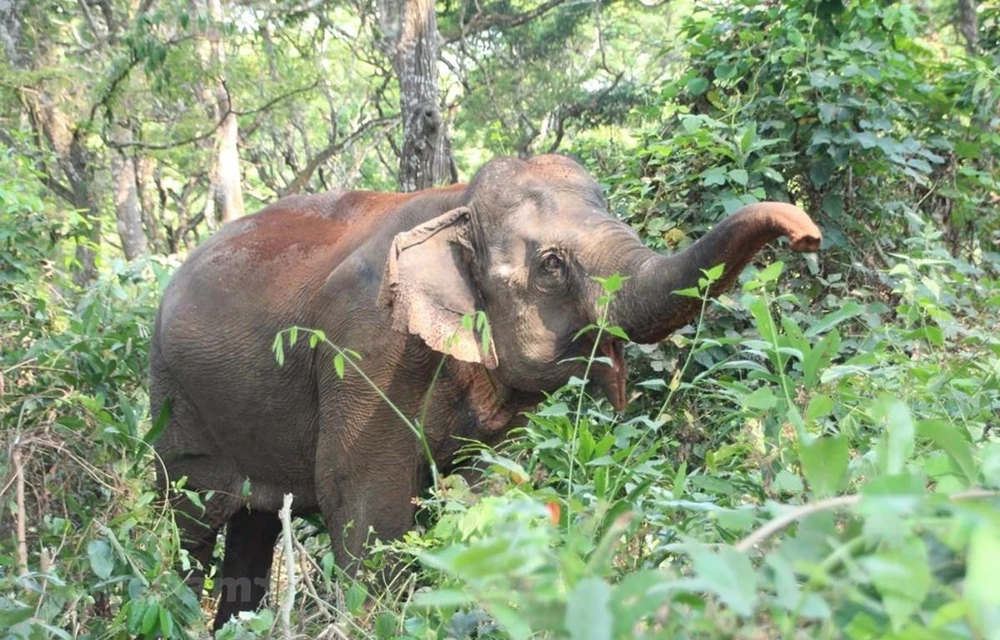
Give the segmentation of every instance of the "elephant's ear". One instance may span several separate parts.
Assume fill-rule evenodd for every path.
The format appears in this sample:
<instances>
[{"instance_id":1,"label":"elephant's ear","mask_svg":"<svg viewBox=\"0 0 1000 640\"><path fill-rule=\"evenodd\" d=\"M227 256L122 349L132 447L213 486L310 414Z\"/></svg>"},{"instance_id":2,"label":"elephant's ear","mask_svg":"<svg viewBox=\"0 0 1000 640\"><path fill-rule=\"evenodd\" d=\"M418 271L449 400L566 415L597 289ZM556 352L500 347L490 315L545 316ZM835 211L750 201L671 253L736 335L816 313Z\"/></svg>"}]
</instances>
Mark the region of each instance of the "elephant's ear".
<instances>
[{"instance_id":1,"label":"elephant's ear","mask_svg":"<svg viewBox=\"0 0 1000 640\"><path fill-rule=\"evenodd\" d=\"M392 309L392 329L419 335L429 347L463 361L480 363L492 369L498 365L492 340L472 328L478 323L472 322L477 310L476 288L468 266L467 252L471 251L467 238L469 222L469 208L459 207L395 237L389 251L379 296L379 303Z\"/></svg>"}]
</instances>

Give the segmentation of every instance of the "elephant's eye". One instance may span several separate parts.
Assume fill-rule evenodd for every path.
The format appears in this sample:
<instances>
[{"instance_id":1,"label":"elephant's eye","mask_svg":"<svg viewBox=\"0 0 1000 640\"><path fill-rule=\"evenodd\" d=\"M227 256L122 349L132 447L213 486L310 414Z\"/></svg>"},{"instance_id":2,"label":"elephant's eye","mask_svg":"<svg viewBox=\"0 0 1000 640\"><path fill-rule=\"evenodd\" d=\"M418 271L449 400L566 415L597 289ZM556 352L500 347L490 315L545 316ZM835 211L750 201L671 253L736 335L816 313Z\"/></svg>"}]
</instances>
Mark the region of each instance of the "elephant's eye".
<instances>
[{"instance_id":1,"label":"elephant's eye","mask_svg":"<svg viewBox=\"0 0 1000 640\"><path fill-rule=\"evenodd\" d=\"M544 269L552 273L557 273L562 270L564 263L562 259L557 255L553 253L550 253L543 257L542 264Z\"/></svg>"}]
</instances>

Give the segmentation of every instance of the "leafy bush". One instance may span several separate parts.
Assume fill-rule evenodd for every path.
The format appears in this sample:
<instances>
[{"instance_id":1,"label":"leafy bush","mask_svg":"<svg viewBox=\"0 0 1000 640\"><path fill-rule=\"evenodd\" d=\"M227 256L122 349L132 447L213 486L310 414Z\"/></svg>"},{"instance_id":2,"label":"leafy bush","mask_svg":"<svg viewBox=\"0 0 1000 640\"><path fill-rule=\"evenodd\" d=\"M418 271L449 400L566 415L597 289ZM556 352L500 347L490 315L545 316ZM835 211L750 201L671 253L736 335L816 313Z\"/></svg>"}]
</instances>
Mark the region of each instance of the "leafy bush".
<instances>
[{"instance_id":1,"label":"leafy bush","mask_svg":"<svg viewBox=\"0 0 1000 640\"><path fill-rule=\"evenodd\" d=\"M663 123L648 129L638 158L626 161L625 176L609 185L621 211L648 235L675 244L684 238L679 229L702 227L748 203L764 199L795 200L823 219L828 247L847 249L854 238L895 249L893 238L906 237L906 211L916 205L946 230L947 246L973 260L995 243L999 230L997 216L982 215L983 207L994 207L998 185L995 164L1000 145L994 108L1000 98L996 72L988 59L944 57L927 38L928 20L907 4L811 2L763 3L698 2L679 30L687 68L663 88L643 119ZM691 210L700 212L697 221L686 217Z\"/></svg>"},{"instance_id":2,"label":"leafy bush","mask_svg":"<svg viewBox=\"0 0 1000 640\"><path fill-rule=\"evenodd\" d=\"M199 603L174 570L179 556L179 542L172 516L157 499L149 478L155 460L144 437L147 407L145 381L150 331L160 292L173 263L154 258L129 265L114 261L100 280L78 297L67 280L42 276L60 272L42 261L49 235L37 200L4 197L6 211L25 223L4 228L14 236L4 259L18 271L6 284L4 318L0 412L5 416L0 474L5 478L0 519L4 533L0 554L0 625L11 638L96 636L101 637L187 637L184 628L201 619Z\"/></svg>"},{"instance_id":3,"label":"leafy bush","mask_svg":"<svg viewBox=\"0 0 1000 640\"><path fill-rule=\"evenodd\" d=\"M926 12L905 3L757 2L694 2L663 58L679 69L644 95L632 84L600 127L569 140L604 181L612 207L655 248L678 248L738 207L762 199L793 200L818 219L827 239L824 253L779 264L768 251L728 295L704 305L700 320L657 347L630 347L632 403L622 416L587 395L585 380L573 380L528 417L528 425L499 450L474 451L489 467L484 491L472 491L460 476L444 477L420 502L419 526L401 541L376 543L359 581L339 576L318 518L294 526L295 562L275 562L274 599L295 598L289 626L269 608L228 623L217 638L262 638L293 630L310 637L443 638L820 637L983 638L999 629L1000 492L1000 340L995 327L1000 298L997 132L997 10L981 2L979 53L965 53L939 38L941 5ZM50 205L38 189L29 158L0 153L0 275L0 410L4 448L0 456L0 626L6 637L187 637L205 632L198 600L182 582L190 561L179 547L176 526L152 489L151 419L146 410L146 352L158 296L175 262L151 257L128 265L104 255L99 282L80 292L69 280L63 239L84 235L83 218ZM466 108L466 132L509 148L520 133L479 126ZM411 568L385 590L372 586L390 561ZM341 376L359 374L347 350L334 365ZM541 60L520 100L551 71ZM558 93L582 98L591 89L564 82ZM583 30L589 12L571 6L573 29ZM532 109L551 111L553 92Z\"/></svg>"}]
</instances>

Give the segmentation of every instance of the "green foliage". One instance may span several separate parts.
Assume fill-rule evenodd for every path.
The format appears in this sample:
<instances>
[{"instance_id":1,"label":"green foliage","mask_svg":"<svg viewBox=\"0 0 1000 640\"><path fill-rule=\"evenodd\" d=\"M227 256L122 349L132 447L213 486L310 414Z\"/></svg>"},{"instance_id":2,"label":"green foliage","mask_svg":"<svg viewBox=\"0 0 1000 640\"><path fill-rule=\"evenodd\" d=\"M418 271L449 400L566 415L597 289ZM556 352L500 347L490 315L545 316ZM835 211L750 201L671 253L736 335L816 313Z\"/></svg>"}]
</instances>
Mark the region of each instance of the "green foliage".
<instances>
[{"instance_id":1,"label":"green foliage","mask_svg":"<svg viewBox=\"0 0 1000 640\"><path fill-rule=\"evenodd\" d=\"M986 59L942 56L941 46L924 38L930 25L908 4L793 2L787 3L699 2L679 28L688 65L675 79L662 85L658 101L644 114L659 124L649 129L638 160L629 162L631 177L612 185L628 216L654 239L661 236L670 245L683 239L676 229L688 211L703 212L693 226L713 222L745 204L763 199L796 200L824 219L828 247L841 247L858 234L890 246L908 230L906 212L918 207L945 227L949 246L972 257L991 244L997 229L997 216L981 215L999 186L994 166L1000 143L993 121L1000 90L995 70Z\"/></svg>"},{"instance_id":2,"label":"green foliage","mask_svg":"<svg viewBox=\"0 0 1000 640\"><path fill-rule=\"evenodd\" d=\"M189 637L186 629L201 618L199 603L173 568L182 555L172 517L158 500L148 474L155 461L143 437L146 410L145 377L151 323L170 262L152 259L127 266L115 260L107 273L77 300L57 267L43 260L50 252L52 225L46 224L42 207L23 182L13 179L4 185L0 216L8 240L2 258L11 270L5 269L3 323L0 335L0 413L5 417L0 471L4 479L0 564L0 625L11 638L95 636L100 637ZM17 551L16 530L23 525L27 531L23 556Z\"/></svg>"},{"instance_id":3,"label":"green foliage","mask_svg":"<svg viewBox=\"0 0 1000 640\"><path fill-rule=\"evenodd\" d=\"M469 451L486 469L485 488L473 492L461 476L437 477L420 502L419 527L397 542L375 542L358 579L340 575L316 517L296 523L301 568L293 622L303 636L399 638L880 637L991 638L1000 624L1000 498L1000 341L996 329L1000 279L997 151L997 9L981 2L979 48L971 53L949 35L952 3L747 2L697 2L675 13L623 3L567 3L520 27L503 24L454 40L476 11L512 19L541 5L527 2L446 3L437 7L447 58L464 82L454 123L459 161L477 167L490 152L526 153L569 144L603 182L613 209L656 248L678 248L742 205L764 199L796 201L820 223L827 242L820 256L775 261L769 250L717 301L703 296L723 270L712 269L685 295L701 299L701 318L660 346L629 348L631 406L622 416L591 395L587 379L574 379L534 411L507 446ZM0 629L9 637L190 637L204 632L199 601L182 582L191 561L179 547L176 526L154 490L152 442L163 427L147 410L146 363L156 304L175 261L146 257L126 266L105 241L98 280L82 291L71 284L72 239L87 237L93 221L57 202L39 180L54 161L13 126L0 157L0 477ZM127 24L117 41L97 44L73 2L31 7L25 44L82 37L87 53L52 61L43 69L5 69L4 104L16 105L21 88L48 90L72 117L85 120L92 102L133 119L135 137L155 146L201 135L211 126L193 105L211 70L197 53L195 35L215 26L231 46L225 74L241 117L248 197L269 200L322 145L338 143L381 107L399 100L380 75L380 54L360 55L375 29L362 10L338 3L309 14L239 5L239 17L214 26L189 14L189 3L165 2ZM206 146L152 148L165 246L197 240ZM310 189L359 181L375 189L393 184L380 155L389 145L371 130L319 172ZM332 345L322 333L291 326L272 343L278 364L299 340L327 349L337 376L365 376L358 353ZM277 634L274 606L228 623L217 638L265 638ZM80 130L87 153L102 154L111 119L96 118ZM462 322L488 345L491 327L479 313ZM429 457L422 416L401 416ZM625 338L603 317L580 333ZM312 84L312 88L257 114L255 106ZM380 584L391 562L410 568L385 587ZM584 378L609 362L594 348ZM602 280L607 306L623 279Z\"/></svg>"}]
</instances>

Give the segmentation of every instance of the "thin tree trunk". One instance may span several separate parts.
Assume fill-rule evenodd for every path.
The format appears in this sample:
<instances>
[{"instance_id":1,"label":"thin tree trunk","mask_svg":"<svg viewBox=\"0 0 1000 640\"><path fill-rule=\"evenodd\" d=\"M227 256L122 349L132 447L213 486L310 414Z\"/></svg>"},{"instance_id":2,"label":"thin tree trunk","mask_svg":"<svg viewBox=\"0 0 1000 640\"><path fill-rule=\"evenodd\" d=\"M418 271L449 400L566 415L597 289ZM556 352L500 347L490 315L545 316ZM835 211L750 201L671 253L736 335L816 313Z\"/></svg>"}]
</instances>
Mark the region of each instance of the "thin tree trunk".
<instances>
[{"instance_id":1,"label":"thin tree trunk","mask_svg":"<svg viewBox=\"0 0 1000 640\"><path fill-rule=\"evenodd\" d=\"M412 191L456 180L450 145L440 107L440 91L438 85L437 66L439 47L434 0L379 0L378 5L380 23L384 36L384 48L391 61L399 83L403 129L399 176L400 188L404 191Z\"/></svg>"},{"instance_id":2,"label":"thin tree trunk","mask_svg":"<svg viewBox=\"0 0 1000 640\"><path fill-rule=\"evenodd\" d=\"M219 125L216 133L209 187L204 210L206 223L212 227L244 215L244 206L241 187L241 173L238 148L238 121L232 108L231 97L224 80L225 54L223 42L218 27L222 19L221 0L193 0L192 3L198 13L208 19L209 27L202 36L204 45L197 48L205 66L214 71L215 77L214 86L211 90L203 88L198 94L210 117Z\"/></svg>"},{"instance_id":3,"label":"thin tree trunk","mask_svg":"<svg viewBox=\"0 0 1000 640\"><path fill-rule=\"evenodd\" d=\"M23 0L0 0L0 41L9 64L15 67L22 65L21 55L19 50L23 26L20 19L23 14Z\"/></svg>"},{"instance_id":4,"label":"thin tree trunk","mask_svg":"<svg viewBox=\"0 0 1000 640\"><path fill-rule=\"evenodd\" d=\"M244 215L244 206L241 188L241 175L238 146L238 128L237 117L231 110L229 94L221 82L217 90L219 110L225 112L224 121L217 132L214 163L212 173L212 193L216 216L220 223L224 223Z\"/></svg>"},{"instance_id":5,"label":"thin tree trunk","mask_svg":"<svg viewBox=\"0 0 1000 640\"><path fill-rule=\"evenodd\" d=\"M958 0L957 4L958 14L958 30L962 35L966 41L966 50L971 54L975 53L978 47L978 23L976 5L974 0Z\"/></svg>"},{"instance_id":6,"label":"thin tree trunk","mask_svg":"<svg viewBox=\"0 0 1000 640\"><path fill-rule=\"evenodd\" d=\"M113 195L118 233L121 241L126 260L130 261L148 252L147 240L143 227L139 206L135 168L133 160L126 155L123 148L111 150L111 169L113 184ZM130 143L132 137L130 129L117 123L113 125L112 138L116 143Z\"/></svg>"},{"instance_id":7,"label":"thin tree trunk","mask_svg":"<svg viewBox=\"0 0 1000 640\"><path fill-rule=\"evenodd\" d=\"M90 153L83 144L81 131L70 127L68 116L57 107L55 98L45 89L41 88L22 92L22 100L32 127L40 141L44 141L53 153L58 171L46 162L39 160L40 178L46 186L69 204L77 213L82 215L89 227L77 237L77 245L75 251L76 264L73 270L73 281L80 286L85 286L97 276L96 255L100 245L102 228L96 198L91 189L93 166ZM65 184L60 181L60 172L65 180Z\"/></svg>"},{"instance_id":8,"label":"thin tree trunk","mask_svg":"<svg viewBox=\"0 0 1000 640\"><path fill-rule=\"evenodd\" d=\"M140 204L142 222L150 251L154 253L166 252L166 247L161 236L157 212L157 196L155 184L154 165L152 158L137 155L134 159L135 182Z\"/></svg>"},{"instance_id":9,"label":"thin tree trunk","mask_svg":"<svg viewBox=\"0 0 1000 640\"><path fill-rule=\"evenodd\" d=\"M71 127L67 116L57 107L55 98L42 86L21 92L22 105L38 141L39 151L44 153L43 142L55 156L55 166L39 158L37 164L40 179L44 185L84 216L91 227L78 239L75 255L77 263L72 276L76 284L84 286L96 277L96 247L100 244L101 228L97 206L90 190L91 169L89 154L82 142L78 131ZM44 45L32 51L33 57L27 57L22 49L23 18L27 3L22 0L0 0L0 43L9 64L18 69L32 69L35 63L44 63L48 51Z\"/></svg>"}]
</instances>

